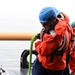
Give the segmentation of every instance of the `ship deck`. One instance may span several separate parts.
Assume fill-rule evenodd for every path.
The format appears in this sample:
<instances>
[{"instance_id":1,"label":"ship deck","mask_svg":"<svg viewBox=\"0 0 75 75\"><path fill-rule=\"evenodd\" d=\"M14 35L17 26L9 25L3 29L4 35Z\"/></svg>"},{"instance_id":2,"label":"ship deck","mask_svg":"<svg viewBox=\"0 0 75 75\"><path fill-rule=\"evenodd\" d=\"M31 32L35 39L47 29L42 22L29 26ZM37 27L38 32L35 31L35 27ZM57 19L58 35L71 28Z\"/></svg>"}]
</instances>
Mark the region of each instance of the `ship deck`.
<instances>
[{"instance_id":1,"label":"ship deck","mask_svg":"<svg viewBox=\"0 0 75 75\"><path fill-rule=\"evenodd\" d=\"M28 69L25 69L21 70L6 70L4 73L0 74L1 75L27 75L28 71Z\"/></svg>"}]
</instances>

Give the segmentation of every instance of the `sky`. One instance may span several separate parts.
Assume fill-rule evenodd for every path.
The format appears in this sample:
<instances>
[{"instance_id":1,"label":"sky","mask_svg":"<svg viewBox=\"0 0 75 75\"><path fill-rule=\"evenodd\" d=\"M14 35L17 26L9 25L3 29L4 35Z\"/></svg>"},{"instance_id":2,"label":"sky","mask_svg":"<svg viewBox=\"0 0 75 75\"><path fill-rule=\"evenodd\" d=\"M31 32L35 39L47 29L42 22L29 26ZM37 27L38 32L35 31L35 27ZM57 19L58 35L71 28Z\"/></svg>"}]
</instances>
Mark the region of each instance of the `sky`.
<instances>
[{"instance_id":1,"label":"sky","mask_svg":"<svg viewBox=\"0 0 75 75\"><path fill-rule=\"evenodd\" d=\"M38 16L40 11L43 7L49 6L53 6L62 11L66 13L70 18L70 22L74 21L75 17L74 18L75 14L75 7L74 0L0 0L0 32L36 32L34 31L39 32L41 28L41 26L39 22Z\"/></svg>"}]
</instances>

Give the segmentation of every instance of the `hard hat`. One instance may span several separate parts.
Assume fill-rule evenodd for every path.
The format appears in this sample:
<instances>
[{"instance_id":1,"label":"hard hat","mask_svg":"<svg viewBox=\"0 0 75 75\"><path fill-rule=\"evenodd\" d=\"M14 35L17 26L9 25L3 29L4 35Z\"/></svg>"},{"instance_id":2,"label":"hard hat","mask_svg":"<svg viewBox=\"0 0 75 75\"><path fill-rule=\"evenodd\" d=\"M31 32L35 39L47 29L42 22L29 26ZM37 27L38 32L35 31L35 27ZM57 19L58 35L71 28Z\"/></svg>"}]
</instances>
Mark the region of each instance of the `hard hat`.
<instances>
[{"instance_id":1,"label":"hard hat","mask_svg":"<svg viewBox=\"0 0 75 75\"><path fill-rule=\"evenodd\" d=\"M61 11L56 9L54 6L53 9L55 12L57 16L61 13Z\"/></svg>"},{"instance_id":2,"label":"hard hat","mask_svg":"<svg viewBox=\"0 0 75 75\"><path fill-rule=\"evenodd\" d=\"M56 14L54 8L52 7L46 7L42 9L39 15L39 19L41 23L42 21L44 23L50 21L51 17L52 17L56 18Z\"/></svg>"},{"instance_id":3,"label":"hard hat","mask_svg":"<svg viewBox=\"0 0 75 75\"><path fill-rule=\"evenodd\" d=\"M71 23L71 26L75 27L75 21Z\"/></svg>"}]
</instances>

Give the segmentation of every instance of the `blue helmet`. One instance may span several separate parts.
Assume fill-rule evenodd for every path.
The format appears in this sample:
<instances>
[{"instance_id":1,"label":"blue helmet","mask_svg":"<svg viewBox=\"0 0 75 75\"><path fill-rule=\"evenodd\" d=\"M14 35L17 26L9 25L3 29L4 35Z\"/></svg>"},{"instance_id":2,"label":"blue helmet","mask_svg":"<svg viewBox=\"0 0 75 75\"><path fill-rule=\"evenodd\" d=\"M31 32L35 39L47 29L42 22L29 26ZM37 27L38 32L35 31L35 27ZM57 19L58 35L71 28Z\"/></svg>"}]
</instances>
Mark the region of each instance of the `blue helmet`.
<instances>
[{"instance_id":1,"label":"blue helmet","mask_svg":"<svg viewBox=\"0 0 75 75\"><path fill-rule=\"evenodd\" d=\"M71 26L75 27L75 21L71 23Z\"/></svg>"},{"instance_id":2,"label":"blue helmet","mask_svg":"<svg viewBox=\"0 0 75 75\"><path fill-rule=\"evenodd\" d=\"M46 7L42 9L39 15L39 19L41 23L42 21L44 23L49 21L51 17L57 18L55 17L57 17L55 11L53 7Z\"/></svg>"}]
</instances>

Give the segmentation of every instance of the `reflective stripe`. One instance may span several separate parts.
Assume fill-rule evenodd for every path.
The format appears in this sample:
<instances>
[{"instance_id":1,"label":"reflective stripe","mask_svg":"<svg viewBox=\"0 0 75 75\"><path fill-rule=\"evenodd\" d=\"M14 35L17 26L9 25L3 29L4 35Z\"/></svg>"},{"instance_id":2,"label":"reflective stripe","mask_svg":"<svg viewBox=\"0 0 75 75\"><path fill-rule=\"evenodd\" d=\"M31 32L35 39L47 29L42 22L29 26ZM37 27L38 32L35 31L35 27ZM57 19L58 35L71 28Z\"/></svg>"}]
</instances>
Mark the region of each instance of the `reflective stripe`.
<instances>
[{"instance_id":1,"label":"reflective stripe","mask_svg":"<svg viewBox=\"0 0 75 75\"><path fill-rule=\"evenodd\" d=\"M59 52L63 50L64 51L68 48L69 42L68 32L66 30L66 35L65 33L64 37L62 41L62 44L61 45L57 51L59 51Z\"/></svg>"},{"instance_id":2,"label":"reflective stripe","mask_svg":"<svg viewBox=\"0 0 75 75\"><path fill-rule=\"evenodd\" d=\"M65 45L66 44L66 40L67 38L65 34L64 37L65 38L63 38L61 46L58 50L59 51L61 51Z\"/></svg>"}]
</instances>

